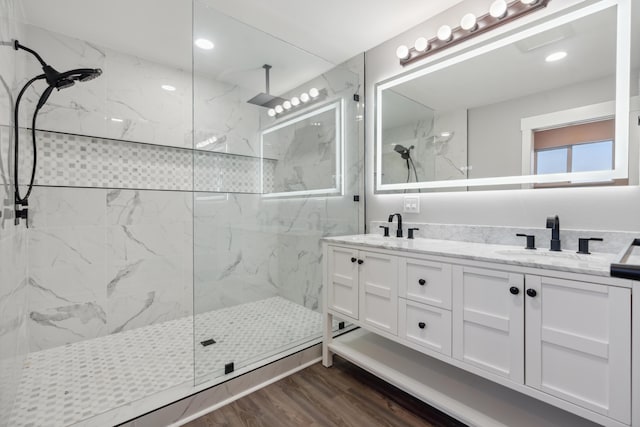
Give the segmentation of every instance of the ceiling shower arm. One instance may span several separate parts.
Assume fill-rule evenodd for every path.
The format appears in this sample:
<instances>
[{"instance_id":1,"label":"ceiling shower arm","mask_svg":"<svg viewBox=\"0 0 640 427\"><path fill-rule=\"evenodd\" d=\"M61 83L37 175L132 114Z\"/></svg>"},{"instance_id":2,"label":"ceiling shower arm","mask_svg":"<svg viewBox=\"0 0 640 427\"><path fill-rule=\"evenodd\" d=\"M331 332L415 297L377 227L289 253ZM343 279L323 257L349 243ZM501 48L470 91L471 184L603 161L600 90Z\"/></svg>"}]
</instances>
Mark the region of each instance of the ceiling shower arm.
<instances>
[{"instance_id":1,"label":"ceiling shower arm","mask_svg":"<svg viewBox=\"0 0 640 427\"><path fill-rule=\"evenodd\" d=\"M263 67L265 70L265 88L266 92L265 92L268 96L270 93L270 70L272 67L272 66L268 64L264 64Z\"/></svg>"}]
</instances>

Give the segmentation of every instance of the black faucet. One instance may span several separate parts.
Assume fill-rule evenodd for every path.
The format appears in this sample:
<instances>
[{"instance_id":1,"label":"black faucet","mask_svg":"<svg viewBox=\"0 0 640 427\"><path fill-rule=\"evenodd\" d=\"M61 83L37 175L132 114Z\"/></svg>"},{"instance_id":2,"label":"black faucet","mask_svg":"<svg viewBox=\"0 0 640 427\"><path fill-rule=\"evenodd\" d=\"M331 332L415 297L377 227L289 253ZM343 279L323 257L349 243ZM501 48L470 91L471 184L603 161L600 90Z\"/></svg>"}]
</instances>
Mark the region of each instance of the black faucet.
<instances>
[{"instance_id":1,"label":"black faucet","mask_svg":"<svg viewBox=\"0 0 640 427\"><path fill-rule=\"evenodd\" d=\"M561 251L560 228L559 218L557 215L554 217L548 217L546 221L546 228L552 228L552 237L550 243L550 251Z\"/></svg>"},{"instance_id":2,"label":"black faucet","mask_svg":"<svg viewBox=\"0 0 640 427\"><path fill-rule=\"evenodd\" d=\"M403 238L402 223L402 217L400 213L394 213L396 214L391 214L389 217L388 222L392 223L393 221L394 216L398 216L398 227L396 232L396 236L399 238Z\"/></svg>"}]
</instances>

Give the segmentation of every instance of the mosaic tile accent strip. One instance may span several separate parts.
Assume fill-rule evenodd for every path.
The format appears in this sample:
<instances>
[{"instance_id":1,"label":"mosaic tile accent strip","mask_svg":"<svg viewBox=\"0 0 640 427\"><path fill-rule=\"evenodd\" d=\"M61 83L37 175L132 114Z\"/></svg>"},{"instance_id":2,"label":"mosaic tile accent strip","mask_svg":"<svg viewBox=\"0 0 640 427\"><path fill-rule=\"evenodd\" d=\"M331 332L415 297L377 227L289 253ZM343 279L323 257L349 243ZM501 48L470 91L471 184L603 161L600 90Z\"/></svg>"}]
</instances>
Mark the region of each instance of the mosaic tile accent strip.
<instances>
[{"instance_id":1,"label":"mosaic tile accent strip","mask_svg":"<svg viewBox=\"0 0 640 427\"><path fill-rule=\"evenodd\" d=\"M261 193L261 184L260 158L224 154L218 153L214 155L210 153L200 151L195 153L195 191L207 191L232 192L227 189L232 188L233 192L256 193ZM269 192L273 190L276 161L267 158L264 162L265 191Z\"/></svg>"},{"instance_id":2,"label":"mosaic tile accent strip","mask_svg":"<svg viewBox=\"0 0 640 427\"><path fill-rule=\"evenodd\" d=\"M194 369L193 352L193 316L183 318L29 354L26 361L14 408L9 425L17 427L34 427L38 426L57 427L72 425L125 404L187 382L193 382ZM287 347L319 337L322 330L322 315L279 296L196 315L196 377L221 375L226 363L234 361L236 368L279 352ZM199 342L212 337L217 342L207 347L200 346Z\"/></svg>"},{"instance_id":3,"label":"mosaic tile accent strip","mask_svg":"<svg viewBox=\"0 0 640 427\"><path fill-rule=\"evenodd\" d=\"M38 133L38 167L35 180L36 185L98 188L129 188L153 190L172 190L210 192L247 193L261 193L260 158L221 153L197 151L173 147L145 144L44 131ZM30 170L30 132L26 130L22 133L21 156L24 171ZM273 188L276 160L264 159L265 191ZM25 181L28 177L26 171L20 178Z\"/></svg>"}]
</instances>

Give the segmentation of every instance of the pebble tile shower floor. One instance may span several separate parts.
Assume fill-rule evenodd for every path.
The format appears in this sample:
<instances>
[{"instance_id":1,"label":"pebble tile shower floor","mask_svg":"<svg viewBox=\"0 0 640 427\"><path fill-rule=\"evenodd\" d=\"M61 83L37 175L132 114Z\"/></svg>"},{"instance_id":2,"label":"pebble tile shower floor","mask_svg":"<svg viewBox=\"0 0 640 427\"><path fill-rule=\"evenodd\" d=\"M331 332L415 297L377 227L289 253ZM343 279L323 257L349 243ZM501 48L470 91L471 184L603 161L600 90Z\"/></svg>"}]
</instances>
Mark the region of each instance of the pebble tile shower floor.
<instances>
[{"instance_id":1,"label":"pebble tile shower floor","mask_svg":"<svg viewBox=\"0 0 640 427\"><path fill-rule=\"evenodd\" d=\"M193 382L194 368L193 341L194 329L192 316L28 354L15 405L9 425L19 427L52 427L72 425L125 404L187 382ZM305 342L320 336L322 318L321 314L280 297L273 297L268 299L195 315L196 344L196 382L224 374L224 364L234 361L237 368L280 352L293 344ZM215 344L203 348L199 343L208 338L215 338Z\"/></svg>"}]
</instances>

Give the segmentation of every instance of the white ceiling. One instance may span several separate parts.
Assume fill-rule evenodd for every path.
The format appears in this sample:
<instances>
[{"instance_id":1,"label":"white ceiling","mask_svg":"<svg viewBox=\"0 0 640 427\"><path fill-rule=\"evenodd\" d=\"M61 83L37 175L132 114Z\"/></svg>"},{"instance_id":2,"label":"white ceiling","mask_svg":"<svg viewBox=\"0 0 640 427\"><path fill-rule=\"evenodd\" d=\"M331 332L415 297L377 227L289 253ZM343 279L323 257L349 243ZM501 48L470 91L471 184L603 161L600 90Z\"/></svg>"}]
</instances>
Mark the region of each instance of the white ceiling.
<instances>
[{"instance_id":1,"label":"white ceiling","mask_svg":"<svg viewBox=\"0 0 640 427\"><path fill-rule=\"evenodd\" d=\"M556 30L547 31L551 36L542 33L520 43L513 44L394 87L393 90L439 111L448 111L464 108L475 108L579 83L591 81L613 75L615 71L616 15L612 9L600 12L565 25ZM567 58L556 63L545 63L545 56L560 50L568 52ZM525 52L527 46L532 49Z\"/></svg>"},{"instance_id":2,"label":"white ceiling","mask_svg":"<svg viewBox=\"0 0 640 427\"><path fill-rule=\"evenodd\" d=\"M373 47L463 0L348 0L231 0L196 0L196 33L203 28L215 28L215 23L206 24L198 12L210 7L319 57L314 59L315 65L306 67L305 75L324 72L328 63L337 64ZM60 33L157 62L185 69L191 68L192 9L190 0L23 0L27 22ZM238 50L249 49L253 52L244 52L244 59L266 49L243 43ZM233 64L234 59L224 58L229 71L248 68L246 63ZM296 48L298 60L289 65L292 73L303 55ZM268 59L260 59L254 68L259 74L260 66ZM274 65L274 77L278 71ZM293 80L301 79L292 75ZM254 33L250 38L257 39Z\"/></svg>"}]
</instances>

